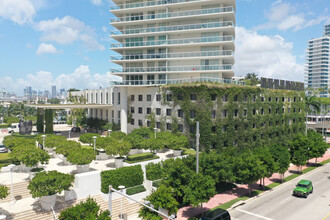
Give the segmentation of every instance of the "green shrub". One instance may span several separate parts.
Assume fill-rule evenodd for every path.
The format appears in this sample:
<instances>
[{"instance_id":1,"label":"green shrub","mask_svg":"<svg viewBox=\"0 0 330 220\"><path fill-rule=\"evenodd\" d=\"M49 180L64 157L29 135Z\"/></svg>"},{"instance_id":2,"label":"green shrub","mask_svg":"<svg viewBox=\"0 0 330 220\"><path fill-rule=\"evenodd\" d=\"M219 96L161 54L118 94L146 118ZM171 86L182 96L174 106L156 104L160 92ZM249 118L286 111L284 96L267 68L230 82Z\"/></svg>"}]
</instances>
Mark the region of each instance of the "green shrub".
<instances>
[{"instance_id":1,"label":"green shrub","mask_svg":"<svg viewBox=\"0 0 330 220\"><path fill-rule=\"evenodd\" d=\"M45 138L45 146L43 147L50 148L55 148L59 146L61 142L66 140L66 137L61 135L61 136L56 135L52 134L47 134ZM43 144L43 139L42 135L38 135L36 138L36 140L39 142L37 143Z\"/></svg>"},{"instance_id":2,"label":"green shrub","mask_svg":"<svg viewBox=\"0 0 330 220\"><path fill-rule=\"evenodd\" d=\"M7 128L11 125L8 124L0 124L0 128Z\"/></svg>"},{"instance_id":3,"label":"green shrub","mask_svg":"<svg viewBox=\"0 0 330 220\"><path fill-rule=\"evenodd\" d=\"M152 153L140 153L142 154L138 154L127 156L127 160L130 161L145 160L143 159L153 158L154 154Z\"/></svg>"},{"instance_id":4,"label":"green shrub","mask_svg":"<svg viewBox=\"0 0 330 220\"><path fill-rule=\"evenodd\" d=\"M68 141L63 141L60 143L58 145L55 149L55 151L57 154L61 154L65 156L65 157L72 151L78 151L82 148L81 144L75 141L71 141L72 140Z\"/></svg>"},{"instance_id":5,"label":"green shrub","mask_svg":"<svg viewBox=\"0 0 330 220\"><path fill-rule=\"evenodd\" d=\"M158 188L160 184L161 180L157 180L159 181L153 181L152 184L153 187L157 187Z\"/></svg>"},{"instance_id":6,"label":"green shrub","mask_svg":"<svg viewBox=\"0 0 330 220\"><path fill-rule=\"evenodd\" d=\"M3 142L3 143L8 149L12 151L15 147L27 145L35 145L35 140L33 139L26 138L20 137L16 137L11 135L9 136L4 137Z\"/></svg>"},{"instance_id":7,"label":"green shrub","mask_svg":"<svg viewBox=\"0 0 330 220\"><path fill-rule=\"evenodd\" d=\"M122 185L128 188L133 186L140 185L143 183L143 179L144 179L142 170L141 165L134 165L136 166L124 167L113 170L102 171L101 174L101 191L104 193L109 193L109 185L111 185L116 189L118 189L118 186Z\"/></svg>"},{"instance_id":8,"label":"green shrub","mask_svg":"<svg viewBox=\"0 0 330 220\"><path fill-rule=\"evenodd\" d=\"M162 175L162 168L161 163L150 163L146 165L146 177L148 180L152 180L152 181L161 179Z\"/></svg>"},{"instance_id":9,"label":"green shrub","mask_svg":"<svg viewBox=\"0 0 330 220\"><path fill-rule=\"evenodd\" d=\"M0 199L3 199L7 197L9 193L9 188L5 186L0 186Z\"/></svg>"},{"instance_id":10,"label":"green shrub","mask_svg":"<svg viewBox=\"0 0 330 220\"><path fill-rule=\"evenodd\" d=\"M94 150L92 149L81 148L81 149L77 151L75 150L69 151L68 155L67 156L67 160L73 164L80 165L90 164L96 158Z\"/></svg>"},{"instance_id":11,"label":"green shrub","mask_svg":"<svg viewBox=\"0 0 330 220\"><path fill-rule=\"evenodd\" d=\"M100 207L96 202L95 200L89 197L86 201L83 201L76 205L72 207L70 207L60 212L59 220L65 220L84 219L88 219L93 220L91 219L100 220L111 220L109 211L100 211Z\"/></svg>"},{"instance_id":12,"label":"green shrub","mask_svg":"<svg viewBox=\"0 0 330 220\"><path fill-rule=\"evenodd\" d=\"M4 122L10 125L13 123L19 123L19 119L20 118L11 116L7 116L5 117L4 118Z\"/></svg>"},{"instance_id":13,"label":"green shrub","mask_svg":"<svg viewBox=\"0 0 330 220\"><path fill-rule=\"evenodd\" d=\"M99 138L100 136L99 134L95 133L88 133L80 135L79 140L80 142L88 144L93 144L94 142L93 137L95 136Z\"/></svg>"},{"instance_id":14,"label":"green shrub","mask_svg":"<svg viewBox=\"0 0 330 220\"><path fill-rule=\"evenodd\" d=\"M45 109L45 133L48 134L53 134L53 124L54 114L52 109Z\"/></svg>"},{"instance_id":15,"label":"green shrub","mask_svg":"<svg viewBox=\"0 0 330 220\"><path fill-rule=\"evenodd\" d=\"M70 186L71 187L75 177L72 175L61 173L54 170L54 171L36 173L35 177L32 179L28 186L28 188L33 198L45 196L52 195L59 193L60 193L64 190L69 190Z\"/></svg>"},{"instance_id":16,"label":"green shrub","mask_svg":"<svg viewBox=\"0 0 330 220\"><path fill-rule=\"evenodd\" d=\"M13 160L16 160L21 162L27 166L30 167L37 166L39 162L40 163L43 164L48 163L48 162L50 158L49 154L43 150L39 148L34 145L21 145L14 148L9 155Z\"/></svg>"},{"instance_id":17,"label":"green shrub","mask_svg":"<svg viewBox=\"0 0 330 220\"><path fill-rule=\"evenodd\" d=\"M144 186L142 185L138 185L140 186L135 186L127 189L126 192L127 195L133 195L141 192L145 192L146 190Z\"/></svg>"}]
</instances>

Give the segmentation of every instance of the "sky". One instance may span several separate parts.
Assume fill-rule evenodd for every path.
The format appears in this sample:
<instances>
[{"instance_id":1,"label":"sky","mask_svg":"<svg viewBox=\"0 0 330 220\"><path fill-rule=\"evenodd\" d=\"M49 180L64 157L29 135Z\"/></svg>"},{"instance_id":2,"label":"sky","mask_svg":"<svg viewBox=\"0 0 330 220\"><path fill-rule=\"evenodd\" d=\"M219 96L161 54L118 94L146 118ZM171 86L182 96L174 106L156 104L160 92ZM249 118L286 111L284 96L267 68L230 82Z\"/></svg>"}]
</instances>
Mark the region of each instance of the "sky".
<instances>
[{"instance_id":1,"label":"sky","mask_svg":"<svg viewBox=\"0 0 330 220\"><path fill-rule=\"evenodd\" d=\"M64 88L92 89L102 87L108 87L109 81L115 78L109 71L117 66L109 61L110 55L115 54L109 50L109 44L116 41L109 38L109 32L114 29L108 23L113 16L109 11L110 6L115 4L108 0L0 0L0 88L4 88L8 91L21 94L26 86L32 86L34 90L51 90L51 85L56 85L58 90ZM323 26L330 23L329 0L236 0L236 7L235 76L243 76L247 73L255 72L260 76L299 81L304 81L304 72L305 52L308 40L323 36Z\"/></svg>"}]
</instances>

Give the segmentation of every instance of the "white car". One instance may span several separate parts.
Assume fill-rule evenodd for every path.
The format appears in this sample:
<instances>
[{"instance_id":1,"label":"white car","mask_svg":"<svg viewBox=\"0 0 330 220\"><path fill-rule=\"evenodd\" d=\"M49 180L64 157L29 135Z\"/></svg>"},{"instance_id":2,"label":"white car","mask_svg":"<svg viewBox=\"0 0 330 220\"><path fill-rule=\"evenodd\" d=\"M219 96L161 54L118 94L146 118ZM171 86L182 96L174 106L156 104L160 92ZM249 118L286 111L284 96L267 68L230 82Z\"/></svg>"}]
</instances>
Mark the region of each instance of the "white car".
<instances>
[{"instance_id":1,"label":"white car","mask_svg":"<svg viewBox=\"0 0 330 220\"><path fill-rule=\"evenodd\" d=\"M4 145L0 145L0 153L7 153L8 151L8 150Z\"/></svg>"},{"instance_id":2,"label":"white car","mask_svg":"<svg viewBox=\"0 0 330 220\"><path fill-rule=\"evenodd\" d=\"M8 129L8 133L12 133L19 132L19 123L12 123L10 127Z\"/></svg>"}]
</instances>

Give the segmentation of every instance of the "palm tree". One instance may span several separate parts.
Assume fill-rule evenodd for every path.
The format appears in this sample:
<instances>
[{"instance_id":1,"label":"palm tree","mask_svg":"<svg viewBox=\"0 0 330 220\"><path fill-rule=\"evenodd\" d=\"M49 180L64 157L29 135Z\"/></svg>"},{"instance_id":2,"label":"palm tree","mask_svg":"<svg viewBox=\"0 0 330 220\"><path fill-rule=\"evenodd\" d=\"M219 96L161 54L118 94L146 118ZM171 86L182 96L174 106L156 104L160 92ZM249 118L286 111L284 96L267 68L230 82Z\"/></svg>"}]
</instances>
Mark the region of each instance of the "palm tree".
<instances>
[{"instance_id":1,"label":"palm tree","mask_svg":"<svg viewBox=\"0 0 330 220\"><path fill-rule=\"evenodd\" d=\"M307 127L308 113L311 112L312 108L318 112L320 111L320 107L321 103L317 100L315 96L313 96L307 97L306 95L305 100L305 104L306 120L306 125L305 134L307 137Z\"/></svg>"}]
</instances>

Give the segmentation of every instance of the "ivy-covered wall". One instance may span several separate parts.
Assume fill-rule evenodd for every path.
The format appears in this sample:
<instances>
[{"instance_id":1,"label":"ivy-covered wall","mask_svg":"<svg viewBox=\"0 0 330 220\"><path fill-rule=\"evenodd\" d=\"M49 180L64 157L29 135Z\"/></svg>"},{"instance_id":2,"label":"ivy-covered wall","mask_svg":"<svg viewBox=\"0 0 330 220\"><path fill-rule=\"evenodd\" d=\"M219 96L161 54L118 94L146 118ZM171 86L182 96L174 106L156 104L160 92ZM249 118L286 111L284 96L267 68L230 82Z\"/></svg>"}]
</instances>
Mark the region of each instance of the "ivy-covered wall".
<instances>
[{"instance_id":1,"label":"ivy-covered wall","mask_svg":"<svg viewBox=\"0 0 330 220\"><path fill-rule=\"evenodd\" d=\"M305 127L304 116L304 92L297 91L277 90L262 89L258 87L229 85L214 83L198 83L194 84L168 85L162 87L163 105L171 106L173 112L175 112L172 117L172 127L177 127L177 123L183 124L185 132L193 143L195 139L195 133L196 121L200 122L200 144L203 149L208 151L212 148L219 149L226 147L237 146L240 148L253 148L257 146L274 143L284 143L292 135L298 133L303 133ZM183 117L178 117L178 109L183 110ZM172 94L169 100L168 94Z\"/></svg>"},{"instance_id":2,"label":"ivy-covered wall","mask_svg":"<svg viewBox=\"0 0 330 220\"><path fill-rule=\"evenodd\" d=\"M53 122L54 114L52 109L45 109L45 133L48 134L53 134Z\"/></svg>"}]
</instances>

